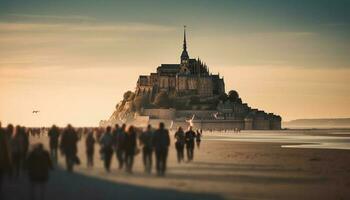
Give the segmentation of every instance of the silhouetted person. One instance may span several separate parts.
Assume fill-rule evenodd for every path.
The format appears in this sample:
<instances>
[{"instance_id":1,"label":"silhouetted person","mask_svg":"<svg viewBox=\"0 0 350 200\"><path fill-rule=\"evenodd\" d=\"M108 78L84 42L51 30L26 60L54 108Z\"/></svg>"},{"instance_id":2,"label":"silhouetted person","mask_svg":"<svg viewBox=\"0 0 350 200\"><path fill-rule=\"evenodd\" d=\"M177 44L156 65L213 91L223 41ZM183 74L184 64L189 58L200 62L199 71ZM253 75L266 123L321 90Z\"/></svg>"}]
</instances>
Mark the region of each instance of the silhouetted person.
<instances>
[{"instance_id":1,"label":"silhouetted person","mask_svg":"<svg viewBox=\"0 0 350 200\"><path fill-rule=\"evenodd\" d=\"M5 131L5 138L6 138L9 145L11 144L11 140L13 135L14 130L14 126L12 124L8 124L8 125Z\"/></svg>"},{"instance_id":2,"label":"silhouetted person","mask_svg":"<svg viewBox=\"0 0 350 200\"><path fill-rule=\"evenodd\" d=\"M200 146L202 133L202 130L197 130L196 133L196 141L197 147L199 150Z\"/></svg>"},{"instance_id":3,"label":"silhouetted person","mask_svg":"<svg viewBox=\"0 0 350 200\"><path fill-rule=\"evenodd\" d=\"M122 169L124 164L125 158L125 148L126 130L126 126L124 123L121 128L118 130L117 130L115 138L115 146L116 156L118 161L119 167L119 169Z\"/></svg>"},{"instance_id":4,"label":"silhouetted person","mask_svg":"<svg viewBox=\"0 0 350 200\"><path fill-rule=\"evenodd\" d=\"M175 146L177 153L177 159L178 163L181 163L179 162L184 161L184 154L185 138L185 134L182 128L183 127L179 127L177 131L174 136L176 140L175 145Z\"/></svg>"},{"instance_id":5,"label":"silhouetted person","mask_svg":"<svg viewBox=\"0 0 350 200\"><path fill-rule=\"evenodd\" d=\"M2 186L3 180L4 175L9 173L11 168L11 158L8 141L6 137L6 130L3 129L0 122L0 198L2 198L1 195L3 194L2 190Z\"/></svg>"},{"instance_id":6,"label":"silhouetted person","mask_svg":"<svg viewBox=\"0 0 350 200\"><path fill-rule=\"evenodd\" d=\"M59 140L60 132L59 128L57 126L53 125L49 131L48 134L49 139L49 143L51 159L56 163L57 163L58 153L58 144Z\"/></svg>"},{"instance_id":7,"label":"silhouetted person","mask_svg":"<svg viewBox=\"0 0 350 200\"><path fill-rule=\"evenodd\" d=\"M100 128L97 128L96 135L97 142L98 140L99 142L104 132L104 130L101 126Z\"/></svg>"},{"instance_id":8,"label":"silhouetted person","mask_svg":"<svg viewBox=\"0 0 350 200\"><path fill-rule=\"evenodd\" d=\"M86 147L87 163L87 167L93 167L94 163L93 161L94 153L94 149L96 148L94 148L96 140L95 139L93 135L93 130L89 130L89 132L87 134L85 142Z\"/></svg>"},{"instance_id":9,"label":"silhouetted person","mask_svg":"<svg viewBox=\"0 0 350 200\"><path fill-rule=\"evenodd\" d=\"M13 137L11 141L12 158L13 164L13 174L15 178L19 178L20 172L23 168L24 163L27 155L29 144L29 139L25 132L25 128L20 126L16 126L16 133Z\"/></svg>"},{"instance_id":10,"label":"silhouetted person","mask_svg":"<svg viewBox=\"0 0 350 200\"><path fill-rule=\"evenodd\" d=\"M75 130L74 129L69 123L68 125L65 130L64 130L61 138L60 147L61 151L65 156L67 170L70 172L72 172L74 167L74 164L80 164L79 158L77 156L77 147L78 137Z\"/></svg>"},{"instance_id":11,"label":"silhouetted person","mask_svg":"<svg viewBox=\"0 0 350 200\"><path fill-rule=\"evenodd\" d=\"M117 148L118 142L117 137L118 139L118 135L121 130L121 129L118 124L115 124L115 126L112 133L113 141L113 148L115 152L117 161L118 161Z\"/></svg>"},{"instance_id":12,"label":"silhouetted person","mask_svg":"<svg viewBox=\"0 0 350 200\"><path fill-rule=\"evenodd\" d=\"M33 128L29 128L28 131L29 135L32 137L34 137L34 133Z\"/></svg>"},{"instance_id":13,"label":"silhouetted person","mask_svg":"<svg viewBox=\"0 0 350 200\"><path fill-rule=\"evenodd\" d=\"M104 161L104 166L107 172L111 171L110 170L111 159L113 154L113 139L111 131L111 127L109 125L106 129L106 131L102 136L100 140L102 157Z\"/></svg>"},{"instance_id":14,"label":"silhouetted person","mask_svg":"<svg viewBox=\"0 0 350 200\"><path fill-rule=\"evenodd\" d=\"M84 129L82 128L78 128L77 131L77 135L79 140L80 140L83 134Z\"/></svg>"},{"instance_id":15,"label":"silhouetted person","mask_svg":"<svg viewBox=\"0 0 350 200\"><path fill-rule=\"evenodd\" d=\"M113 135L114 144L112 145L116 146L117 143L116 138L117 140L117 135L120 130L120 128L118 124L115 124L115 126L113 130L112 137Z\"/></svg>"},{"instance_id":16,"label":"silhouetted person","mask_svg":"<svg viewBox=\"0 0 350 200\"><path fill-rule=\"evenodd\" d=\"M142 154L143 152L143 161L145 169L145 172L150 173L151 173L152 165L153 142L153 138L154 134L152 130L151 125L148 125L146 131L141 133L140 137L139 135L140 144L143 145Z\"/></svg>"},{"instance_id":17,"label":"silhouetted person","mask_svg":"<svg viewBox=\"0 0 350 200\"><path fill-rule=\"evenodd\" d=\"M128 173L132 173L132 170L134 159L136 149L137 141L136 141L137 139L136 132L133 126L130 126L127 132L125 139L125 160L126 170Z\"/></svg>"},{"instance_id":18,"label":"silhouetted person","mask_svg":"<svg viewBox=\"0 0 350 200\"><path fill-rule=\"evenodd\" d=\"M156 159L156 165L157 175L159 176L163 176L165 175L166 167L168 152L168 148L170 144L169 130L168 132L168 130L164 128L164 123L160 123L159 125L159 129L155 131L153 139L153 145L155 149Z\"/></svg>"},{"instance_id":19,"label":"silhouetted person","mask_svg":"<svg viewBox=\"0 0 350 200\"><path fill-rule=\"evenodd\" d=\"M186 147L188 161L192 161L194 156L194 144L195 146L194 142L196 141L194 141L196 136L195 132L192 130L192 126L190 126L188 131L185 133Z\"/></svg>"},{"instance_id":20,"label":"silhouetted person","mask_svg":"<svg viewBox=\"0 0 350 200\"><path fill-rule=\"evenodd\" d=\"M29 154L28 158L27 159L27 167L29 178L31 182L31 199L36 199L35 196L35 189L39 189L40 198L37 198L43 200L44 200L45 192L45 187L47 182L49 178L49 170L53 168L50 157L48 151L44 150L43 145L40 143L38 143Z\"/></svg>"}]
</instances>

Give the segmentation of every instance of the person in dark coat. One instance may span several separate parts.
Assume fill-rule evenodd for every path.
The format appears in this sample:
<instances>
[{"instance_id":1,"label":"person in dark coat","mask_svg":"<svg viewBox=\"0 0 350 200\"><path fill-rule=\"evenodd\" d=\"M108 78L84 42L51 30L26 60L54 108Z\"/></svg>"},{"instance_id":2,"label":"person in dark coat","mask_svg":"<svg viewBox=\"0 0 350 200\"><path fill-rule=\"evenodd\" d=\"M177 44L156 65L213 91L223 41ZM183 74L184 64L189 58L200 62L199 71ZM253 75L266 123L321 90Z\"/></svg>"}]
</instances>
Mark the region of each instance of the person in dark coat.
<instances>
[{"instance_id":1,"label":"person in dark coat","mask_svg":"<svg viewBox=\"0 0 350 200\"><path fill-rule=\"evenodd\" d=\"M156 165L157 175L159 176L163 176L165 175L167 160L168 152L168 148L170 144L169 130L168 132L168 130L164 128L164 123L161 122L159 125L159 129L155 131L153 139L153 145L155 150L156 158Z\"/></svg>"},{"instance_id":2,"label":"person in dark coat","mask_svg":"<svg viewBox=\"0 0 350 200\"><path fill-rule=\"evenodd\" d=\"M148 125L146 131L142 132L140 136L139 137L140 144L144 147L142 149L144 168L146 173L151 173L152 165L153 143L152 145L153 139L154 133L153 133L151 125Z\"/></svg>"},{"instance_id":3,"label":"person in dark coat","mask_svg":"<svg viewBox=\"0 0 350 200\"><path fill-rule=\"evenodd\" d=\"M118 136L121 130L121 127L120 129L119 124L115 124L115 126L112 133L113 143L113 150L115 151L116 157L117 162L118 160L118 156L117 152L118 146Z\"/></svg>"},{"instance_id":4,"label":"person in dark coat","mask_svg":"<svg viewBox=\"0 0 350 200\"><path fill-rule=\"evenodd\" d=\"M103 135L100 140L101 148L101 152L104 163L104 166L107 172L111 171L110 170L111 159L113 154L113 139L111 131L111 127L109 125L106 129L106 131Z\"/></svg>"},{"instance_id":5,"label":"person in dark coat","mask_svg":"<svg viewBox=\"0 0 350 200\"><path fill-rule=\"evenodd\" d=\"M43 145L40 143L38 143L29 154L26 164L28 172L28 174L31 184L31 199L35 199L35 189L38 187L40 195L40 200L44 200L45 190L45 186L49 179L49 170L53 169L49 153L48 151L44 150Z\"/></svg>"},{"instance_id":6,"label":"person in dark coat","mask_svg":"<svg viewBox=\"0 0 350 200\"><path fill-rule=\"evenodd\" d=\"M11 140L13 135L14 130L14 126L12 124L8 124L7 128L6 129L4 135L5 133L5 138L6 138L9 145L11 144Z\"/></svg>"},{"instance_id":7,"label":"person in dark coat","mask_svg":"<svg viewBox=\"0 0 350 200\"><path fill-rule=\"evenodd\" d=\"M76 132L73 127L69 124L68 124L67 128L64 130L61 138L60 145L61 152L65 155L66 165L68 171L71 172L73 171L74 165L75 164L80 164L79 158L77 156L77 144L78 140L79 140Z\"/></svg>"},{"instance_id":8,"label":"person in dark coat","mask_svg":"<svg viewBox=\"0 0 350 200\"><path fill-rule=\"evenodd\" d=\"M0 196L1 198L2 191L2 187L3 179L4 175L10 172L11 166L11 156L8 141L6 137L6 132L2 127L0 121Z\"/></svg>"},{"instance_id":9,"label":"person in dark coat","mask_svg":"<svg viewBox=\"0 0 350 200\"><path fill-rule=\"evenodd\" d=\"M186 145L187 155L188 161L192 161L194 156L194 146L195 144L194 145L195 140L194 142L196 136L195 132L192 130L192 126L190 126L188 131L185 133L185 137Z\"/></svg>"},{"instance_id":10,"label":"person in dark coat","mask_svg":"<svg viewBox=\"0 0 350 200\"><path fill-rule=\"evenodd\" d=\"M58 144L60 133L59 128L57 126L53 125L49 131L48 133L49 141L50 153L52 160L56 163L57 163L58 153Z\"/></svg>"},{"instance_id":11,"label":"person in dark coat","mask_svg":"<svg viewBox=\"0 0 350 200\"><path fill-rule=\"evenodd\" d=\"M119 169L122 169L124 165L125 157L125 148L126 130L126 126L124 123L121 128L118 130L116 130L115 142L115 146L116 156L118 161L119 167Z\"/></svg>"},{"instance_id":12,"label":"person in dark coat","mask_svg":"<svg viewBox=\"0 0 350 200\"><path fill-rule=\"evenodd\" d=\"M89 131L86 138L85 143L86 147L87 163L87 167L93 167L94 162L93 161L94 153L94 149L96 148L94 148L96 140L95 139L93 135L93 130L89 130Z\"/></svg>"},{"instance_id":13,"label":"person in dark coat","mask_svg":"<svg viewBox=\"0 0 350 200\"><path fill-rule=\"evenodd\" d=\"M29 140L28 136L25 131L25 127L17 126L16 127L16 134L12 137L11 142L11 146L13 162L13 167L14 177L17 178L19 177L20 173L23 168L24 164L27 154L29 146Z\"/></svg>"},{"instance_id":14,"label":"person in dark coat","mask_svg":"<svg viewBox=\"0 0 350 200\"><path fill-rule=\"evenodd\" d=\"M177 159L178 163L181 163L179 162L184 161L184 152L185 138L185 134L182 128L183 127L179 127L177 132L176 132L174 136L176 140L175 145L175 146L177 153Z\"/></svg>"},{"instance_id":15,"label":"person in dark coat","mask_svg":"<svg viewBox=\"0 0 350 200\"><path fill-rule=\"evenodd\" d=\"M202 130L197 130L196 133L196 141L197 147L199 150L201 141L202 134Z\"/></svg>"},{"instance_id":16,"label":"person in dark coat","mask_svg":"<svg viewBox=\"0 0 350 200\"><path fill-rule=\"evenodd\" d=\"M137 143L136 139L137 140L136 132L133 126L130 126L126 135L125 140L125 160L126 170L128 173L132 173L132 169L134 160L135 152Z\"/></svg>"}]
</instances>

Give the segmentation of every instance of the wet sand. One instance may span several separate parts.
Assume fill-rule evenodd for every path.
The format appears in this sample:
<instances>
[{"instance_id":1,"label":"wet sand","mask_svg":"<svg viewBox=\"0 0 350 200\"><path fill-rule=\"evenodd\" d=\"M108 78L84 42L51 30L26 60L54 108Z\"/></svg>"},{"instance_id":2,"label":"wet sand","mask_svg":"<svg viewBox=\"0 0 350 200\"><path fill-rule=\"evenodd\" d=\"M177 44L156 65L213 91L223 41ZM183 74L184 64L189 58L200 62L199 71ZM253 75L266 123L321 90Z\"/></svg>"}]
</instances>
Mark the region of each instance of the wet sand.
<instances>
[{"instance_id":1,"label":"wet sand","mask_svg":"<svg viewBox=\"0 0 350 200\"><path fill-rule=\"evenodd\" d=\"M59 165L52 174L47 189L47 199L178 199L294 199L340 199L350 199L350 150L325 149L281 148L282 143L229 141L204 140L213 137L228 137L222 134L205 133L200 149L195 149L195 157L194 162L178 164L176 160L176 154L173 140L170 148L168 164L168 171L165 177L155 177L154 170L152 175L144 174L140 154L135 157L134 173L130 175L117 169L117 163L114 154L111 173L106 173L99 158L98 147L96 145L95 166L92 170L86 167L85 151L82 142L79 143L79 156L83 164L76 168L75 174L70 174L62 170L63 164L63 159L59 158ZM5 188L6 199L28 199L28 183L23 176L20 181L6 182ZM31 139L33 143L40 141L47 144L47 137ZM317 132L309 132L315 135L326 134ZM239 134L248 134L248 132L242 132Z\"/></svg>"}]
</instances>

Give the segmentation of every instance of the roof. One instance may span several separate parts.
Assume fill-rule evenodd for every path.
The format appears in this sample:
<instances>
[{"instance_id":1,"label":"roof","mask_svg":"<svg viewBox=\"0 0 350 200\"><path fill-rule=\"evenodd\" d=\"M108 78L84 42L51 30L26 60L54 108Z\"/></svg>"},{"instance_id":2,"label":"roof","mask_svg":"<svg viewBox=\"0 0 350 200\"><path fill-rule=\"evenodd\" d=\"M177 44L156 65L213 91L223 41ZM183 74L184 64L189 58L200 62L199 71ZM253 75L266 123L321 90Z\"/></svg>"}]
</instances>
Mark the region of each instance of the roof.
<instances>
[{"instance_id":1,"label":"roof","mask_svg":"<svg viewBox=\"0 0 350 200\"><path fill-rule=\"evenodd\" d=\"M158 67L157 70L158 72L163 73L177 73L179 71L180 65L178 64L160 64L162 65Z\"/></svg>"},{"instance_id":2,"label":"roof","mask_svg":"<svg viewBox=\"0 0 350 200\"><path fill-rule=\"evenodd\" d=\"M180 66L180 64L161 64L160 68L165 69L178 69Z\"/></svg>"}]
</instances>

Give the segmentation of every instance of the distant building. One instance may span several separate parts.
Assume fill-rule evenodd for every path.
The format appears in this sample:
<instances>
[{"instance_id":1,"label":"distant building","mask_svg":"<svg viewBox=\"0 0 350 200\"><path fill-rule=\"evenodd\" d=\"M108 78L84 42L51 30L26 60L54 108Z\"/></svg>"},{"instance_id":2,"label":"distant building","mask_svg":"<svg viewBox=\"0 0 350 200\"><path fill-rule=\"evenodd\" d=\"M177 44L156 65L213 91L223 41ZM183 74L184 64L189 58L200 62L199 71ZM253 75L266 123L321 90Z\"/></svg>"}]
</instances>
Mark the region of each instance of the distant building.
<instances>
[{"instance_id":1,"label":"distant building","mask_svg":"<svg viewBox=\"0 0 350 200\"><path fill-rule=\"evenodd\" d=\"M187 51L186 34L185 29L184 31L183 50L180 57L180 64L162 64L158 67L156 72L149 75L140 75L137 84L136 91L136 95L143 95L147 94L150 95L150 99L154 99L154 96L161 91L169 93L174 93L178 96L195 95L202 97L208 97L221 94L225 92L225 88L224 81L218 74L210 74L207 65L199 59L190 59Z\"/></svg>"},{"instance_id":2,"label":"distant building","mask_svg":"<svg viewBox=\"0 0 350 200\"><path fill-rule=\"evenodd\" d=\"M193 125L198 128L217 130L230 129L253 130L276 130L281 129L281 117L272 113L267 113L257 109L253 109L241 100L236 91L230 91L228 95L225 92L225 84L223 78L218 74L211 74L206 64L199 59L191 59L187 51L186 28L184 32L183 49L180 58L180 64L161 64L156 71L147 75L140 75L138 79L135 92L128 91L124 96L124 99L117 106L109 120L103 121L103 125L128 122L133 123L137 126L144 126L150 123L166 122L169 125L186 127L189 124L185 121L193 116ZM158 99L163 99L163 102Z\"/></svg>"}]
</instances>

